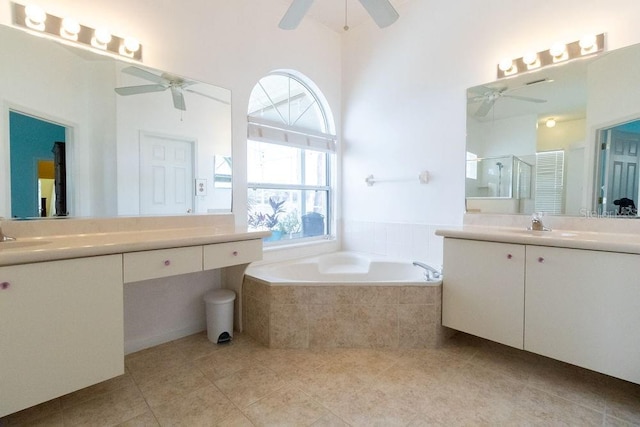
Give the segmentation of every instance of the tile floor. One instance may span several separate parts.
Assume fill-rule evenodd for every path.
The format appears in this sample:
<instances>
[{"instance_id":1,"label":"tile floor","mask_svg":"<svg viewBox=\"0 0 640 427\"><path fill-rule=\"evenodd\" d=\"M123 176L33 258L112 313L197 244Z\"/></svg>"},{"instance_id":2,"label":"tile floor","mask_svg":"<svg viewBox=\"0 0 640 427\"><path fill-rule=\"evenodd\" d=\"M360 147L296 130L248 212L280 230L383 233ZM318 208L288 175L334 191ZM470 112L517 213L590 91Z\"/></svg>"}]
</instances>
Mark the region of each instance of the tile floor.
<instances>
[{"instance_id":1,"label":"tile floor","mask_svg":"<svg viewBox=\"0 0 640 427\"><path fill-rule=\"evenodd\" d=\"M101 425L142 426L152 425L227 426L344 426L511 425L640 426L640 386L459 333L439 349L399 350L348 349L312 350L282 350L265 348L247 336L237 334L233 344L219 346L209 343L202 333L126 356L126 374L13 415L0 420L2 426L23 425L70 426Z\"/></svg>"}]
</instances>

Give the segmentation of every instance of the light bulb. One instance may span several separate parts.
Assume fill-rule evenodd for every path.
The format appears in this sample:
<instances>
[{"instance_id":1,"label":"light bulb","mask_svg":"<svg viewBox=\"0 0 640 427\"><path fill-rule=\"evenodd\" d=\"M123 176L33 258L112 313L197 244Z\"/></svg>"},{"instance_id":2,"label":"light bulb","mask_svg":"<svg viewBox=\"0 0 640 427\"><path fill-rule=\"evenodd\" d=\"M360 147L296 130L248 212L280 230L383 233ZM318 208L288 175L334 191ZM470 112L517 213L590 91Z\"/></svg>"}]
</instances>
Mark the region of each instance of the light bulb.
<instances>
[{"instance_id":1,"label":"light bulb","mask_svg":"<svg viewBox=\"0 0 640 427\"><path fill-rule=\"evenodd\" d=\"M513 61L510 59L503 59L499 62L498 66L501 71L506 72L510 71L513 67Z\"/></svg>"},{"instance_id":2,"label":"light bulb","mask_svg":"<svg viewBox=\"0 0 640 427\"><path fill-rule=\"evenodd\" d=\"M125 37L124 42L124 46L127 50L128 51L134 53L138 51L140 47L140 43L139 42L136 38L132 37Z\"/></svg>"},{"instance_id":3,"label":"light bulb","mask_svg":"<svg viewBox=\"0 0 640 427\"><path fill-rule=\"evenodd\" d=\"M565 56L566 50L566 45L563 43L554 43L549 50L550 55L555 59L559 59Z\"/></svg>"},{"instance_id":4,"label":"light bulb","mask_svg":"<svg viewBox=\"0 0 640 427\"><path fill-rule=\"evenodd\" d=\"M80 24L75 20L73 18L65 17L62 21L60 32L61 37L77 41L79 32L80 32L81 28Z\"/></svg>"},{"instance_id":5,"label":"light bulb","mask_svg":"<svg viewBox=\"0 0 640 427\"><path fill-rule=\"evenodd\" d=\"M45 23L47 16L46 12L41 7L32 4L25 7L25 16L26 14L25 22L26 26L33 29L40 31L44 31L45 27Z\"/></svg>"},{"instance_id":6,"label":"light bulb","mask_svg":"<svg viewBox=\"0 0 640 427\"><path fill-rule=\"evenodd\" d=\"M547 119L545 123L546 127L551 128L555 127L557 122L556 121L555 119L551 118L549 119Z\"/></svg>"},{"instance_id":7,"label":"light bulb","mask_svg":"<svg viewBox=\"0 0 640 427\"><path fill-rule=\"evenodd\" d=\"M101 49L106 49L112 38L111 33L107 29L99 28L94 31L94 35L91 41L92 46Z\"/></svg>"},{"instance_id":8,"label":"light bulb","mask_svg":"<svg viewBox=\"0 0 640 427\"><path fill-rule=\"evenodd\" d=\"M535 64L538 58L537 53L533 52L527 52L522 58L523 61L526 65L531 66Z\"/></svg>"},{"instance_id":9,"label":"light bulb","mask_svg":"<svg viewBox=\"0 0 640 427\"><path fill-rule=\"evenodd\" d=\"M591 53L597 48L597 40L595 35L586 35L581 38L579 42L579 45L581 49L581 54L583 55Z\"/></svg>"}]
</instances>

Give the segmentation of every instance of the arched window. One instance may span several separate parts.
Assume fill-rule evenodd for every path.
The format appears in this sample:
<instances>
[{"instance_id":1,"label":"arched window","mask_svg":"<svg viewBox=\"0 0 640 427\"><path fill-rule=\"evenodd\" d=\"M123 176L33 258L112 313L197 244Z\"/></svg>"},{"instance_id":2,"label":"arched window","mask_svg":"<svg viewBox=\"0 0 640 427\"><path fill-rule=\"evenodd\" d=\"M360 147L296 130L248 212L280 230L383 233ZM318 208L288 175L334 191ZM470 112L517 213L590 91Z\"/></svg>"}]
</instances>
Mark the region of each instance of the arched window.
<instances>
[{"instance_id":1,"label":"arched window","mask_svg":"<svg viewBox=\"0 0 640 427\"><path fill-rule=\"evenodd\" d=\"M332 234L332 181L336 142L333 120L324 98L310 81L294 73L279 71L263 77L253 89L250 98L248 112L248 196L249 203L248 224L251 229L267 229L272 231L271 241L284 241L302 238L320 238Z\"/></svg>"}]
</instances>

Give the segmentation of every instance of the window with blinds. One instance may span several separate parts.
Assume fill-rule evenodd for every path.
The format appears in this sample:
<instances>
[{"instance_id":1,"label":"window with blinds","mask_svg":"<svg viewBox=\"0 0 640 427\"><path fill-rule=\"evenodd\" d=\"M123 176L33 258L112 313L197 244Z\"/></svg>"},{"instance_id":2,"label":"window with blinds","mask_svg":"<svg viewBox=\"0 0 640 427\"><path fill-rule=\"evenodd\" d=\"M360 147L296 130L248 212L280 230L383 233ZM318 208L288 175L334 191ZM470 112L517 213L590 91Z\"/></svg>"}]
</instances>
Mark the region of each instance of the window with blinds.
<instances>
[{"instance_id":1,"label":"window with blinds","mask_svg":"<svg viewBox=\"0 0 640 427\"><path fill-rule=\"evenodd\" d=\"M536 184L535 197L535 211L551 214L560 214L564 213L564 150L541 152L536 153L536 165L535 180Z\"/></svg>"}]
</instances>

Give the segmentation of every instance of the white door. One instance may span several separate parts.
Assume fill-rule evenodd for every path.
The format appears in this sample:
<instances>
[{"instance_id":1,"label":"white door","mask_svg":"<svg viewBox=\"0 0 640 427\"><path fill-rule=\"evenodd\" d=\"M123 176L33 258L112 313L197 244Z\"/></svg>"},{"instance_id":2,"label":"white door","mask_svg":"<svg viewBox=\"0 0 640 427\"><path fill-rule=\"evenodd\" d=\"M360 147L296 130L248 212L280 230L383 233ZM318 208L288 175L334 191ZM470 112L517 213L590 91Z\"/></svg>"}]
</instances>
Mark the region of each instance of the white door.
<instances>
[{"instance_id":1,"label":"white door","mask_svg":"<svg viewBox=\"0 0 640 427\"><path fill-rule=\"evenodd\" d=\"M144 215L183 214L192 212L194 203L191 189L193 180L193 141L144 133L142 132L140 142L140 213Z\"/></svg>"}]
</instances>

